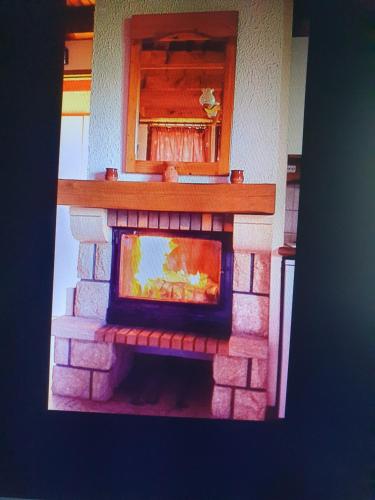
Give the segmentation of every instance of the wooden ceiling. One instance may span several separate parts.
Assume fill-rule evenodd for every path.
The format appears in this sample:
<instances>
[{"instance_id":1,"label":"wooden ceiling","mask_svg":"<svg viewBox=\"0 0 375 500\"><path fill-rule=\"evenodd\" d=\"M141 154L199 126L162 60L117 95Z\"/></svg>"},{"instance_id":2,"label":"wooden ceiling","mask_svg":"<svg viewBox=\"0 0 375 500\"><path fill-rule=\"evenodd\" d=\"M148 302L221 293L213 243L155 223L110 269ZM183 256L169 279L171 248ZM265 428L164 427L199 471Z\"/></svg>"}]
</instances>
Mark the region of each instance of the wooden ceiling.
<instances>
[{"instance_id":1,"label":"wooden ceiling","mask_svg":"<svg viewBox=\"0 0 375 500\"><path fill-rule=\"evenodd\" d=\"M82 7L95 6L96 0L66 0L66 5L69 7Z\"/></svg>"}]
</instances>

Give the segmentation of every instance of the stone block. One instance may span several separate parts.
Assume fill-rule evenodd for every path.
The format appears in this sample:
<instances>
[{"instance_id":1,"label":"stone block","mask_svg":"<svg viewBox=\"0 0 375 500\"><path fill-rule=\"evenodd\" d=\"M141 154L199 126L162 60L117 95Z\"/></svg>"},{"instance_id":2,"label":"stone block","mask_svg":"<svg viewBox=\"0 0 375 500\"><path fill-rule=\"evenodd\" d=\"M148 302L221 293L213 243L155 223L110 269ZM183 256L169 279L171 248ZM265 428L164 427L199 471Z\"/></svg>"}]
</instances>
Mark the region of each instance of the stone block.
<instances>
[{"instance_id":1,"label":"stone block","mask_svg":"<svg viewBox=\"0 0 375 500\"><path fill-rule=\"evenodd\" d=\"M251 335L231 335L229 342L229 355L242 357L262 359L267 359L268 355L268 338Z\"/></svg>"},{"instance_id":2,"label":"stone block","mask_svg":"<svg viewBox=\"0 0 375 500\"><path fill-rule=\"evenodd\" d=\"M69 363L69 344L70 340L66 338L61 338L57 337L55 338L54 347L54 363L62 365L68 365Z\"/></svg>"},{"instance_id":3,"label":"stone block","mask_svg":"<svg viewBox=\"0 0 375 500\"><path fill-rule=\"evenodd\" d=\"M233 300L232 325L232 334L252 334L266 336L268 332L269 302L269 298L263 296L239 294L233 293Z\"/></svg>"},{"instance_id":4,"label":"stone block","mask_svg":"<svg viewBox=\"0 0 375 500\"><path fill-rule=\"evenodd\" d=\"M113 345L116 354L114 363L109 371L93 371L92 388L92 399L99 401L107 401L113 396L114 390L119 383L128 375L133 363L134 353L124 346Z\"/></svg>"},{"instance_id":5,"label":"stone block","mask_svg":"<svg viewBox=\"0 0 375 500\"><path fill-rule=\"evenodd\" d=\"M111 271L112 247L111 242L106 244L96 244L96 252L95 263L94 276L96 280L103 280L110 281Z\"/></svg>"},{"instance_id":6,"label":"stone block","mask_svg":"<svg viewBox=\"0 0 375 500\"><path fill-rule=\"evenodd\" d=\"M231 418L231 405L232 393L233 389L229 387L222 387L215 384L213 391L211 406L212 415L217 418L226 419Z\"/></svg>"},{"instance_id":7,"label":"stone block","mask_svg":"<svg viewBox=\"0 0 375 500\"><path fill-rule=\"evenodd\" d=\"M233 281L233 290L240 292L250 292L250 279L251 271L250 267L251 263L251 253L244 253L234 252L234 258Z\"/></svg>"},{"instance_id":8,"label":"stone block","mask_svg":"<svg viewBox=\"0 0 375 500\"><path fill-rule=\"evenodd\" d=\"M112 369L113 373L114 386L117 386L121 381L125 379L133 365L134 357L134 352L130 349L125 346L120 346L122 345L115 344L116 352L116 360L114 365Z\"/></svg>"},{"instance_id":9,"label":"stone block","mask_svg":"<svg viewBox=\"0 0 375 500\"><path fill-rule=\"evenodd\" d=\"M263 421L265 419L265 415L267 402L267 396L266 392L254 391L242 389L235 389L234 400L234 406L233 417L234 419L243 420Z\"/></svg>"},{"instance_id":10,"label":"stone block","mask_svg":"<svg viewBox=\"0 0 375 500\"><path fill-rule=\"evenodd\" d=\"M108 401L113 396L114 388L115 388L114 383L114 379L113 375L110 371L102 372L94 371L92 381L92 399L98 401Z\"/></svg>"},{"instance_id":11,"label":"stone block","mask_svg":"<svg viewBox=\"0 0 375 500\"><path fill-rule=\"evenodd\" d=\"M75 291L76 291L75 287L70 287L66 288L66 300L65 315L69 316L73 316L74 310Z\"/></svg>"},{"instance_id":12,"label":"stone block","mask_svg":"<svg viewBox=\"0 0 375 500\"><path fill-rule=\"evenodd\" d=\"M90 371L86 370L69 367L55 365L53 368L52 381L52 393L57 395L75 397L85 399L89 399L90 395Z\"/></svg>"},{"instance_id":13,"label":"stone block","mask_svg":"<svg viewBox=\"0 0 375 500\"><path fill-rule=\"evenodd\" d=\"M213 377L216 383L222 385L226 385L240 387L246 387L247 383L248 362L247 358L232 357L221 355L217 355L214 357L213 368Z\"/></svg>"},{"instance_id":14,"label":"stone block","mask_svg":"<svg viewBox=\"0 0 375 500\"><path fill-rule=\"evenodd\" d=\"M253 292L256 293L269 294L270 288L270 253L259 253L254 255L254 261L253 284Z\"/></svg>"},{"instance_id":15,"label":"stone block","mask_svg":"<svg viewBox=\"0 0 375 500\"><path fill-rule=\"evenodd\" d=\"M101 320L81 317L69 316L62 316L52 320L51 334L56 337L71 338L76 338L86 340L95 340L97 330L106 324Z\"/></svg>"},{"instance_id":16,"label":"stone block","mask_svg":"<svg viewBox=\"0 0 375 500\"><path fill-rule=\"evenodd\" d=\"M265 224L272 225L273 223L274 216L270 215L265 215L245 214L234 214L233 219L233 223L252 224Z\"/></svg>"},{"instance_id":17,"label":"stone block","mask_svg":"<svg viewBox=\"0 0 375 500\"><path fill-rule=\"evenodd\" d=\"M111 230L107 224L107 209L97 208L75 207L71 206L70 209L70 226L73 237L81 242L94 243L108 242L111 241Z\"/></svg>"},{"instance_id":18,"label":"stone block","mask_svg":"<svg viewBox=\"0 0 375 500\"><path fill-rule=\"evenodd\" d=\"M93 318L105 319L109 297L109 283L97 282L81 281L77 283L75 305L75 316L79 316Z\"/></svg>"},{"instance_id":19,"label":"stone block","mask_svg":"<svg viewBox=\"0 0 375 500\"><path fill-rule=\"evenodd\" d=\"M92 279L93 277L94 256L94 252L95 246L93 243L80 243L79 248L77 268L77 274L79 278L84 279Z\"/></svg>"},{"instance_id":20,"label":"stone block","mask_svg":"<svg viewBox=\"0 0 375 500\"><path fill-rule=\"evenodd\" d=\"M90 341L71 339L71 366L93 369L108 370L112 368L116 360L115 346L111 343Z\"/></svg>"},{"instance_id":21,"label":"stone block","mask_svg":"<svg viewBox=\"0 0 375 500\"><path fill-rule=\"evenodd\" d=\"M233 240L233 247L235 251L244 252L261 252L270 251L272 246L272 226L269 224L254 224L234 223Z\"/></svg>"},{"instance_id":22,"label":"stone block","mask_svg":"<svg viewBox=\"0 0 375 500\"><path fill-rule=\"evenodd\" d=\"M253 358L251 364L251 372L250 385L252 388L263 389L267 389L267 383L268 363L267 359L263 359Z\"/></svg>"}]
</instances>

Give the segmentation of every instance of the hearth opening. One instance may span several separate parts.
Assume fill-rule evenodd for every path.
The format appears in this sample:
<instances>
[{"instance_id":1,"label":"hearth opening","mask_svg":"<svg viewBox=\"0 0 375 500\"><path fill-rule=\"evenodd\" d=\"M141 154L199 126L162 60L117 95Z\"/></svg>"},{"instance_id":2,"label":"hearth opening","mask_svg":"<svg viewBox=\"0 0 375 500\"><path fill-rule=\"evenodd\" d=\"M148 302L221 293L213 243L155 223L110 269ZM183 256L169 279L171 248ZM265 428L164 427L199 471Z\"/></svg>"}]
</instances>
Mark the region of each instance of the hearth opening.
<instances>
[{"instance_id":1,"label":"hearth opening","mask_svg":"<svg viewBox=\"0 0 375 500\"><path fill-rule=\"evenodd\" d=\"M114 401L120 401L127 406L130 414L138 409L137 413L155 415L171 415L188 417L193 416L202 418L212 416L210 411L213 387L212 366L211 360L194 359L135 353L132 369L117 389L114 397Z\"/></svg>"},{"instance_id":2,"label":"hearth opening","mask_svg":"<svg viewBox=\"0 0 375 500\"><path fill-rule=\"evenodd\" d=\"M218 304L220 289L221 253L222 242L213 240L197 239L180 237L121 234L121 252L119 282L119 297L129 298L190 303Z\"/></svg>"},{"instance_id":3,"label":"hearth opening","mask_svg":"<svg viewBox=\"0 0 375 500\"><path fill-rule=\"evenodd\" d=\"M107 322L127 326L145 326L166 329L176 329L220 337L229 336L230 331L232 304L232 253L231 234L196 231L185 231L135 230L115 228L114 233L110 302L107 314Z\"/></svg>"}]
</instances>

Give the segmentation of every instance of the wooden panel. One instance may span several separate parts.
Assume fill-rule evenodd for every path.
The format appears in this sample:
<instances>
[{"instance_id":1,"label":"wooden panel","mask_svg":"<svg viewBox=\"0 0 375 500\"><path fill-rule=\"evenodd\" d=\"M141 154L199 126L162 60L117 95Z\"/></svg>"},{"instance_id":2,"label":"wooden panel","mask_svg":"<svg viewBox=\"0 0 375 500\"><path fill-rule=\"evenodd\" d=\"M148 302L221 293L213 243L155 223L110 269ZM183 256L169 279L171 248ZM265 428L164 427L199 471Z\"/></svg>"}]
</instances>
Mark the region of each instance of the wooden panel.
<instances>
[{"instance_id":1,"label":"wooden panel","mask_svg":"<svg viewBox=\"0 0 375 500\"><path fill-rule=\"evenodd\" d=\"M148 182L123 182L64 180L58 180L57 204L83 207L140 210L172 211L178 209L179 212L198 212L252 214L260 214L273 215L275 208L275 184L183 184Z\"/></svg>"},{"instance_id":2,"label":"wooden panel","mask_svg":"<svg viewBox=\"0 0 375 500\"><path fill-rule=\"evenodd\" d=\"M71 79L73 80L64 80L63 83L63 90L64 92L71 91L90 91L91 89L91 81L89 80L79 79L75 80Z\"/></svg>"},{"instance_id":3,"label":"wooden panel","mask_svg":"<svg viewBox=\"0 0 375 500\"><path fill-rule=\"evenodd\" d=\"M205 12L197 13L149 15L137 15L132 17L131 22L131 38L135 39L154 38L158 39L174 33L178 34L189 33L190 35L189 39L192 39L191 34L195 32L197 40L205 37L203 36L220 38L235 36L237 32L238 12L232 11L223 11L221 12Z\"/></svg>"},{"instance_id":4,"label":"wooden panel","mask_svg":"<svg viewBox=\"0 0 375 500\"><path fill-rule=\"evenodd\" d=\"M140 63L142 70L146 67L158 67L166 65L170 67L175 65L182 64L185 66L185 64L195 65L198 61L199 64L204 63L221 63L220 67L224 67L224 62L225 60L223 52L204 50L198 50L184 51L170 52L166 50L143 50L140 57Z\"/></svg>"}]
</instances>

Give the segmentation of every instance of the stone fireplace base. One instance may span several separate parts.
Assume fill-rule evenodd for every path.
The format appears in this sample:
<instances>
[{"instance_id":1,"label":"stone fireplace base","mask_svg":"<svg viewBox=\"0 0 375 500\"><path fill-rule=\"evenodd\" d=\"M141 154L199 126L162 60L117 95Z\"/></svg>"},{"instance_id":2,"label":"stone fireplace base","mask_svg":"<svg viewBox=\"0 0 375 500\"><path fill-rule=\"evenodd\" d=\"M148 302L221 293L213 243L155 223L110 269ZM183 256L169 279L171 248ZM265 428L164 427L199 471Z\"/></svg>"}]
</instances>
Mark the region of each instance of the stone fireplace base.
<instances>
[{"instance_id":1,"label":"stone fireplace base","mask_svg":"<svg viewBox=\"0 0 375 500\"><path fill-rule=\"evenodd\" d=\"M80 242L78 265L79 281L76 288L73 315L53 320L52 333L55 337L55 346L52 391L55 394L97 401L106 401L111 398L117 385L125 378L131 369L134 352L138 349L164 355L185 356L204 356L212 361L212 375L214 383L211 405L212 417L217 418L247 420L265 420L267 402L269 289L270 275L270 250L272 235L272 226L265 216L202 214L133 211L92 209L81 209L76 207L71 209L71 221L72 233ZM119 325L104 325L108 302L112 249L110 227L158 228L162 229L220 231L233 232L233 249L234 259L232 333L229 340L220 340L196 335L192 332L166 332L141 328L129 328Z\"/></svg>"}]
</instances>

